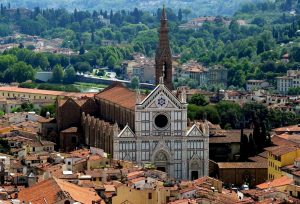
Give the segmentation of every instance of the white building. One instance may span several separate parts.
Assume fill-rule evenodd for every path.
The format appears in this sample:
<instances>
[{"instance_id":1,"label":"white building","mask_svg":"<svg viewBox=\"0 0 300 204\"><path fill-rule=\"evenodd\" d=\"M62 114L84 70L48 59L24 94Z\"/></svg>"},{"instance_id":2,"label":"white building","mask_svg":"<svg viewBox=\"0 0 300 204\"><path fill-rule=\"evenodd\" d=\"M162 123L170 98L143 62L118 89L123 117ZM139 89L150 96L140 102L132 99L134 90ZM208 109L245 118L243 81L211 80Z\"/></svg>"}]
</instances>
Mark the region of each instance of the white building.
<instances>
[{"instance_id":1,"label":"white building","mask_svg":"<svg viewBox=\"0 0 300 204\"><path fill-rule=\"evenodd\" d=\"M199 128L196 124L189 128L187 125L187 110L186 95L184 91L179 99L175 97L162 82L142 101L138 96L135 108L135 132L132 131L128 125L114 138L114 155L115 159L132 161L142 165L151 163L155 165L157 169L168 173L172 177L179 179L195 179L203 176L208 175L209 161L209 128L206 122Z\"/></svg>"},{"instance_id":2,"label":"white building","mask_svg":"<svg viewBox=\"0 0 300 204\"><path fill-rule=\"evenodd\" d=\"M247 80L246 86L246 90L249 91L251 91L261 89L267 88L269 85L269 83L264 80Z\"/></svg>"},{"instance_id":3,"label":"white building","mask_svg":"<svg viewBox=\"0 0 300 204\"><path fill-rule=\"evenodd\" d=\"M277 91L282 94L287 94L289 89L293 87L300 87L300 70L288 70L287 73L287 75L282 77L277 77Z\"/></svg>"}]
</instances>

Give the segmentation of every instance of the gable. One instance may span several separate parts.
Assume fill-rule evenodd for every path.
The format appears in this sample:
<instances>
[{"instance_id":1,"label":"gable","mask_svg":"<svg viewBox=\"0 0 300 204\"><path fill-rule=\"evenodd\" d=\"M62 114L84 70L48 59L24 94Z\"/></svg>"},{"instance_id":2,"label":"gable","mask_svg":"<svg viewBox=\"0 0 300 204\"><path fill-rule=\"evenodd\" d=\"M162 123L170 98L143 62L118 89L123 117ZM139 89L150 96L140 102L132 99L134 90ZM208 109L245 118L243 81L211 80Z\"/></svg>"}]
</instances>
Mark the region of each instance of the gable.
<instances>
[{"instance_id":1,"label":"gable","mask_svg":"<svg viewBox=\"0 0 300 204\"><path fill-rule=\"evenodd\" d=\"M159 108L159 106L162 108L174 108L183 109L184 106L183 105L176 96L175 96L166 88L164 84L159 84L141 103L140 105L142 109L149 108ZM159 97L165 98L166 101L167 99L167 104L163 105L162 105L156 101L159 99L161 98Z\"/></svg>"},{"instance_id":2,"label":"gable","mask_svg":"<svg viewBox=\"0 0 300 204\"><path fill-rule=\"evenodd\" d=\"M157 94L156 98L153 99L152 103L145 108L152 108L156 109L156 108L160 109L165 108L163 109L171 108L169 109L176 108L180 108L174 104L168 97L168 96L163 93L162 93L158 95Z\"/></svg>"},{"instance_id":3,"label":"gable","mask_svg":"<svg viewBox=\"0 0 300 204\"><path fill-rule=\"evenodd\" d=\"M123 138L135 138L135 135L128 125L126 125L119 135L118 136L118 137Z\"/></svg>"},{"instance_id":4,"label":"gable","mask_svg":"<svg viewBox=\"0 0 300 204\"><path fill-rule=\"evenodd\" d=\"M187 133L187 136L190 137L195 137L204 136L203 132L198 128L196 124L195 123Z\"/></svg>"}]
</instances>

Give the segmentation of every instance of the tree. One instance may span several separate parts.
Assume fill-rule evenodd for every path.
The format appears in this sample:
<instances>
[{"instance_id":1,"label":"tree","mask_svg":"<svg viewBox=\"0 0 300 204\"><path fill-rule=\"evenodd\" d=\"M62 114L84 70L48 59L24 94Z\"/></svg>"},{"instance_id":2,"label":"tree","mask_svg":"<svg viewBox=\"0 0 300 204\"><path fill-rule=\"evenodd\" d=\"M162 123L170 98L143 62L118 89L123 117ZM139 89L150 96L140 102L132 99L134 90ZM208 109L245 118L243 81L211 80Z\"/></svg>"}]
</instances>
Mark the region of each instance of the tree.
<instances>
[{"instance_id":1,"label":"tree","mask_svg":"<svg viewBox=\"0 0 300 204\"><path fill-rule=\"evenodd\" d=\"M249 137L249 150L248 148L249 152L249 156L252 157L250 156L255 156L257 153L257 147L254 139L252 134L250 134Z\"/></svg>"},{"instance_id":2,"label":"tree","mask_svg":"<svg viewBox=\"0 0 300 204\"><path fill-rule=\"evenodd\" d=\"M135 76L135 78L134 76L131 80L131 87L132 89L136 89L139 88L139 78Z\"/></svg>"},{"instance_id":3,"label":"tree","mask_svg":"<svg viewBox=\"0 0 300 204\"><path fill-rule=\"evenodd\" d=\"M249 155L249 141L247 135L243 134L241 136L240 151L240 160L242 161L246 161L248 159Z\"/></svg>"},{"instance_id":4,"label":"tree","mask_svg":"<svg viewBox=\"0 0 300 204\"><path fill-rule=\"evenodd\" d=\"M200 106L205 106L209 104L209 103L205 97L201 94L194 94L191 98L189 102L190 104L194 104Z\"/></svg>"},{"instance_id":5,"label":"tree","mask_svg":"<svg viewBox=\"0 0 300 204\"><path fill-rule=\"evenodd\" d=\"M108 58L107 63L108 68L112 69L113 68L116 66L117 62L116 58L112 55Z\"/></svg>"},{"instance_id":6,"label":"tree","mask_svg":"<svg viewBox=\"0 0 300 204\"><path fill-rule=\"evenodd\" d=\"M21 83L27 80L34 80L35 76L35 71L31 65L28 65L24 62L20 61L10 66L9 67L4 73L4 80L7 82L13 82L13 81Z\"/></svg>"},{"instance_id":7,"label":"tree","mask_svg":"<svg viewBox=\"0 0 300 204\"><path fill-rule=\"evenodd\" d=\"M59 65L55 65L55 66L52 71L53 75L52 76L52 82L59 83L61 83L63 79L64 75L64 71L62 67Z\"/></svg>"},{"instance_id":8,"label":"tree","mask_svg":"<svg viewBox=\"0 0 300 204\"><path fill-rule=\"evenodd\" d=\"M182 10L180 8L178 11L178 20L181 21L182 21L183 16L182 15Z\"/></svg>"},{"instance_id":9,"label":"tree","mask_svg":"<svg viewBox=\"0 0 300 204\"><path fill-rule=\"evenodd\" d=\"M258 40L260 41L257 41L257 55L258 55L264 52L265 50L265 46L263 41L262 40Z\"/></svg>"},{"instance_id":10,"label":"tree","mask_svg":"<svg viewBox=\"0 0 300 204\"><path fill-rule=\"evenodd\" d=\"M70 83L71 84L75 82L76 78L76 72L73 66L69 66L65 71L64 79L62 80L66 83Z\"/></svg>"},{"instance_id":11,"label":"tree","mask_svg":"<svg viewBox=\"0 0 300 204\"><path fill-rule=\"evenodd\" d=\"M76 63L75 67L74 67L76 71L81 72L90 72L92 68L91 67L89 63L85 62L79 62L77 63Z\"/></svg>"},{"instance_id":12,"label":"tree","mask_svg":"<svg viewBox=\"0 0 300 204\"><path fill-rule=\"evenodd\" d=\"M47 113L48 112L49 112L51 117L55 117L55 113L56 109L55 104L51 104L51 105L44 106L41 108L40 115L44 117L46 117Z\"/></svg>"},{"instance_id":13,"label":"tree","mask_svg":"<svg viewBox=\"0 0 300 204\"><path fill-rule=\"evenodd\" d=\"M239 128L239 124L242 113L241 107L236 103L227 101L220 101L217 105L216 103L216 108L220 116L220 120L221 122L220 124L222 128L231 128L235 129Z\"/></svg>"}]
</instances>

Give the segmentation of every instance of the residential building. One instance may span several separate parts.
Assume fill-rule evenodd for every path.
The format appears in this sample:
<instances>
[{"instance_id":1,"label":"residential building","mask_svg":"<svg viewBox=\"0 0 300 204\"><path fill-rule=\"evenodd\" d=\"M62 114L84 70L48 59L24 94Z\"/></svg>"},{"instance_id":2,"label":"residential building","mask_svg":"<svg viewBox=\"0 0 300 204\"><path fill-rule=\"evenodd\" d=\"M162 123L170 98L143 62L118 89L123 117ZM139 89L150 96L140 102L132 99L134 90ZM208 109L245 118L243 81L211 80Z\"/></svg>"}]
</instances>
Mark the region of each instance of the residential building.
<instances>
[{"instance_id":1,"label":"residential building","mask_svg":"<svg viewBox=\"0 0 300 204\"><path fill-rule=\"evenodd\" d=\"M266 148L264 149L268 151L268 179L275 179L279 178L284 175L286 175L284 168L285 168L289 165L293 165L296 158L300 157L300 148L298 139L299 135L280 134L282 135L275 135L272 137L272 141L275 146Z\"/></svg>"},{"instance_id":2,"label":"residential building","mask_svg":"<svg viewBox=\"0 0 300 204\"><path fill-rule=\"evenodd\" d=\"M179 74L177 77L181 76L182 77L192 79L196 82L198 86L209 86L220 85L224 87L224 88L227 87L227 82L228 70L225 68L219 65L215 65L210 67L205 67L201 64L195 61L189 61L181 66L180 76Z\"/></svg>"},{"instance_id":3,"label":"residential building","mask_svg":"<svg viewBox=\"0 0 300 204\"><path fill-rule=\"evenodd\" d=\"M79 93L65 92L59 91L43 90L37 89L21 88L13 86L1 86L0 89L0 97L5 98L18 98L37 99L46 99L56 101L54 100L58 97L92 97L95 95L92 93Z\"/></svg>"},{"instance_id":4,"label":"residential building","mask_svg":"<svg viewBox=\"0 0 300 204\"><path fill-rule=\"evenodd\" d=\"M251 187L253 187L257 185L266 181L268 177L268 164L265 162L221 162L216 164L218 164L218 178L226 184L233 184L236 186L240 186L246 183L247 184Z\"/></svg>"},{"instance_id":5,"label":"residential building","mask_svg":"<svg viewBox=\"0 0 300 204\"><path fill-rule=\"evenodd\" d=\"M99 204L106 204L98 195L94 189L90 188L83 188L69 182L64 181L60 179L51 178L40 182L28 188L21 190L18 194L18 198L17 198L20 202L31 203L44 203L59 204L63 203L65 204L70 203L75 203L92 204L90 203Z\"/></svg>"},{"instance_id":6,"label":"residential building","mask_svg":"<svg viewBox=\"0 0 300 204\"><path fill-rule=\"evenodd\" d=\"M225 88L227 87L227 84L228 70L222 66L218 65L213 65L215 66L210 67L208 71L208 85L220 85Z\"/></svg>"},{"instance_id":7,"label":"residential building","mask_svg":"<svg viewBox=\"0 0 300 204\"><path fill-rule=\"evenodd\" d=\"M290 88L300 87L300 70L288 70L286 76L278 77L276 78L277 82L277 92L281 94L287 94Z\"/></svg>"},{"instance_id":8,"label":"residential building","mask_svg":"<svg viewBox=\"0 0 300 204\"><path fill-rule=\"evenodd\" d=\"M252 91L260 89L264 89L268 87L269 87L269 83L267 81L263 80L247 80L246 85L246 90L248 91Z\"/></svg>"}]
</instances>

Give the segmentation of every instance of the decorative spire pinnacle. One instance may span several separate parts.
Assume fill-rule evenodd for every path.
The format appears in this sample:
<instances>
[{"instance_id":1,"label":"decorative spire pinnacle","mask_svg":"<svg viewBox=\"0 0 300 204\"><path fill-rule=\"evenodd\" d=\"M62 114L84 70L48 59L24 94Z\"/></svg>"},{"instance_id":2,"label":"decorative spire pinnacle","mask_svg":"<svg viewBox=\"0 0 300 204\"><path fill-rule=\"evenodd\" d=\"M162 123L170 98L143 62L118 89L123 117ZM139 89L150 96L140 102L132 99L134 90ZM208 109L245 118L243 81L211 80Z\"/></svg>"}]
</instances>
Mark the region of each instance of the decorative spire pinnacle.
<instances>
[{"instance_id":1,"label":"decorative spire pinnacle","mask_svg":"<svg viewBox=\"0 0 300 204\"><path fill-rule=\"evenodd\" d=\"M165 5L163 5L162 16L161 15L161 20L167 20L166 12Z\"/></svg>"},{"instance_id":2,"label":"decorative spire pinnacle","mask_svg":"<svg viewBox=\"0 0 300 204\"><path fill-rule=\"evenodd\" d=\"M140 89L138 87L137 92L136 99L136 103L139 104L142 102L141 97Z\"/></svg>"},{"instance_id":3,"label":"decorative spire pinnacle","mask_svg":"<svg viewBox=\"0 0 300 204\"><path fill-rule=\"evenodd\" d=\"M164 76L161 76L159 79L159 84L164 84Z\"/></svg>"}]
</instances>

